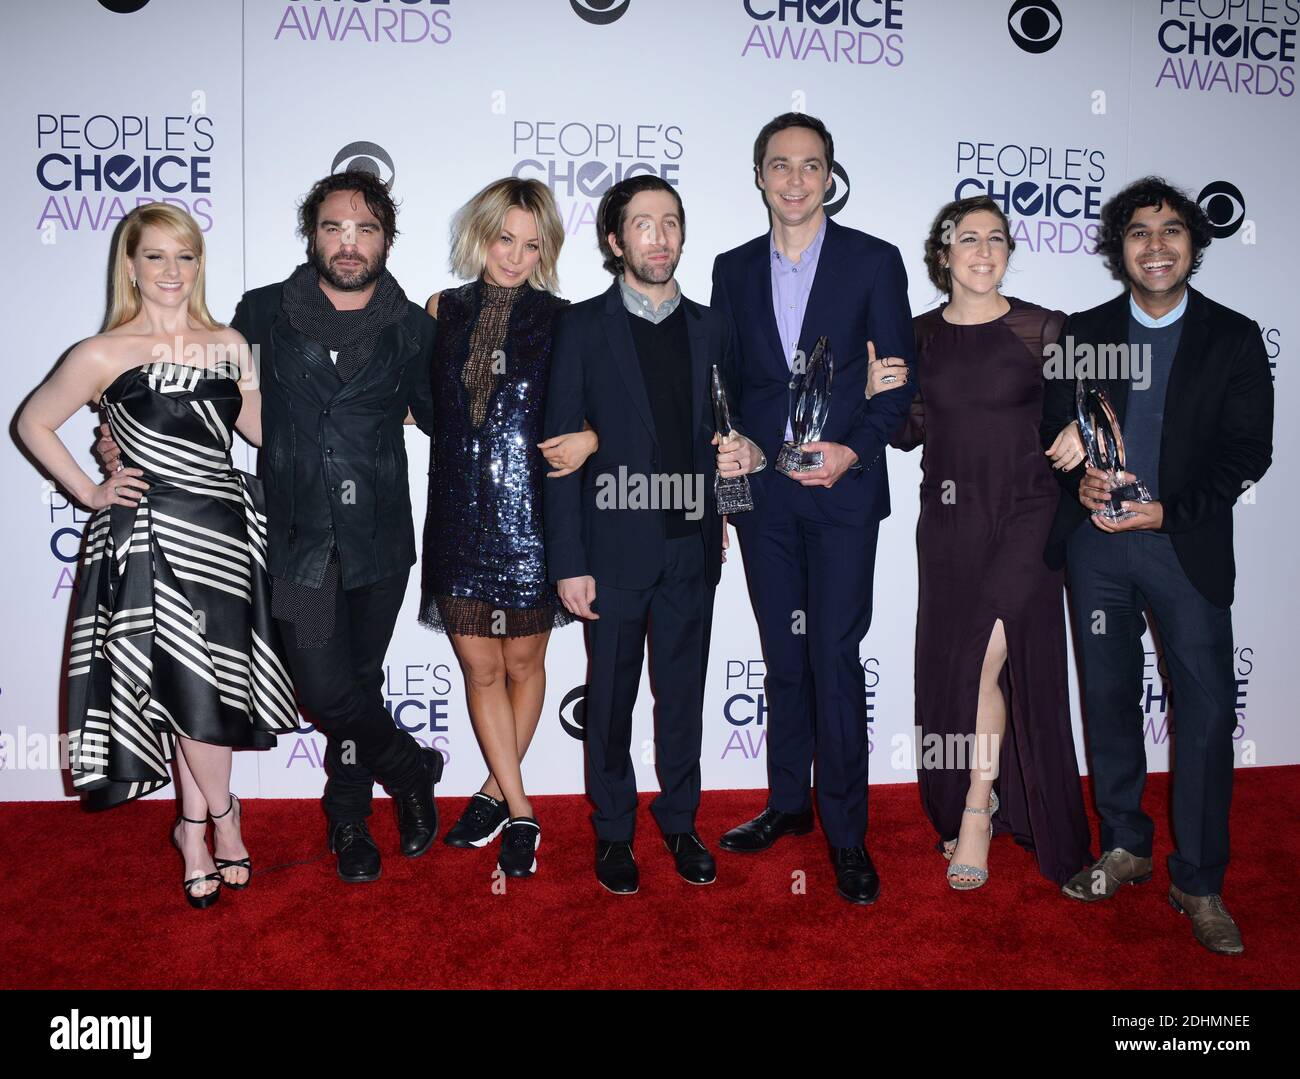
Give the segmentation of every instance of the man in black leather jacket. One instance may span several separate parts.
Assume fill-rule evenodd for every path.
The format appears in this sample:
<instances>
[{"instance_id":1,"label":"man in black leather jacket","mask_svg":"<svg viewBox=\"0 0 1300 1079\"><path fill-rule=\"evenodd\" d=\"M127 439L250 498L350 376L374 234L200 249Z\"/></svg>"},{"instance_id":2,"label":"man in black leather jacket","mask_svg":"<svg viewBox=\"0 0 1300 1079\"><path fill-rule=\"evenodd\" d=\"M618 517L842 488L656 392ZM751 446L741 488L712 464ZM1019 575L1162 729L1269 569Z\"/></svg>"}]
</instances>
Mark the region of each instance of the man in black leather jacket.
<instances>
[{"instance_id":1,"label":"man in black leather jacket","mask_svg":"<svg viewBox=\"0 0 1300 1079\"><path fill-rule=\"evenodd\" d=\"M416 557L402 424L409 410L427 432L431 421L430 367L435 324L420 306L408 301L384 264L396 232L394 206L385 185L368 172L329 175L314 186L300 209L299 231L307 243L308 261L284 282L249 291L239 304L232 323L260 353L263 447L259 456L267 493L268 570L273 582L273 609L280 626L300 705L310 720L327 735L325 807L330 847L338 857L338 874L346 881L372 881L380 876L380 855L366 825L375 777L385 783L395 799L403 853L412 858L426 852L438 828L432 788L441 775L443 759L396 726L383 705L383 661Z\"/></svg>"}]
</instances>

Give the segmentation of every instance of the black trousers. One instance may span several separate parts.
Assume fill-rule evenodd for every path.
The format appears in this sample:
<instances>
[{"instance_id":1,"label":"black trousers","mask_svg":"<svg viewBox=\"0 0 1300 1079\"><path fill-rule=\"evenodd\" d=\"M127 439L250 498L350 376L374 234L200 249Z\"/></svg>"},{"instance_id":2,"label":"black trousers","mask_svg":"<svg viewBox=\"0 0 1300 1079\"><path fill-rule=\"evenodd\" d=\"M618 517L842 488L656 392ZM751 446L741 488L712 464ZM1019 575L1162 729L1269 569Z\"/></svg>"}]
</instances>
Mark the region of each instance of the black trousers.
<instances>
[{"instance_id":1,"label":"black trousers","mask_svg":"<svg viewBox=\"0 0 1300 1079\"><path fill-rule=\"evenodd\" d=\"M1154 824L1140 806L1147 773L1142 706L1144 654L1141 641L1144 607L1150 607L1170 679L1173 735L1171 814L1175 849L1168 861L1170 879L1183 891L1197 896L1220 893L1229 855L1228 826L1234 767L1233 732L1236 725L1231 610L1214 606L1189 582L1167 535L1151 532L1105 534L1086 521L1069 540L1067 568L1075 642L1081 656L1086 736L1094 794L1101 821L1101 849L1122 848L1142 857L1151 856Z\"/></svg>"},{"instance_id":2,"label":"black trousers","mask_svg":"<svg viewBox=\"0 0 1300 1079\"><path fill-rule=\"evenodd\" d=\"M410 734L397 727L384 705L384 659L406 590L409 570L369 586L337 592L333 635L320 646L308 647L298 645L292 622L278 621L299 703L308 720L328 738L325 764L327 776L323 805L330 821L357 822L370 816L373 785L377 777L393 794L409 790L421 777L420 745Z\"/></svg>"},{"instance_id":3,"label":"black trousers","mask_svg":"<svg viewBox=\"0 0 1300 1079\"><path fill-rule=\"evenodd\" d=\"M668 539L662 577L650 589L618 589L597 582L595 608L600 618L584 625L590 667L584 707L587 793L595 808L592 819L599 840L632 841L635 828L637 793L631 753L632 718L643 666L648 626L651 683L655 698L655 761L661 789L650 809L664 834L692 831L699 803L703 696L715 588L706 582L703 536Z\"/></svg>"}]
</instances>

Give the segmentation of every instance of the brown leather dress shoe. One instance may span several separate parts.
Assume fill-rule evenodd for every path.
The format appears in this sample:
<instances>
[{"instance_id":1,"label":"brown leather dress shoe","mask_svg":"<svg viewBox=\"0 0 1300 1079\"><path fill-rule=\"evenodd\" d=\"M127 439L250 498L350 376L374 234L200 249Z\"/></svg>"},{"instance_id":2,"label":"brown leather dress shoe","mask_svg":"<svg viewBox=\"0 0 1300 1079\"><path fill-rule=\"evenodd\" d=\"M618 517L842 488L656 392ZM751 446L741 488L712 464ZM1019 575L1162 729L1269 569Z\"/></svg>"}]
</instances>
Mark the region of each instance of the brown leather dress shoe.
<instances>
[{"instance_id":1,"label":"brown leather dress shoe","mask_svg":"<svg viewBox=\"0 0 1300 1079\"><path fill-rule=\"evenodd\" d=\"M1205 947L1215 953L1229 955L1243 954L1244 948L1239 929L1225 908L1219 895L1197 896L1190 895L1171 885L1169 895L1170 905L1180 913L1187 914L1191 919L1195 938Z\"/></svg>"},{"instance_id":2,"label":"brown leather dress shoe","mask_svg":"<svg viewBox=\"0 0 1300 1079\"><path fill-rule=\"evenodd\" d=\"M1148 857L1139 857L1121 848L1117 848L1105 852L1094 865L1075 874L1061 889L1063 895L1080 901L1089 902L1110 898L1125 884L1138 884L1150 881L1152 874L1152 860Z\"/></svg>"}]
</instances>

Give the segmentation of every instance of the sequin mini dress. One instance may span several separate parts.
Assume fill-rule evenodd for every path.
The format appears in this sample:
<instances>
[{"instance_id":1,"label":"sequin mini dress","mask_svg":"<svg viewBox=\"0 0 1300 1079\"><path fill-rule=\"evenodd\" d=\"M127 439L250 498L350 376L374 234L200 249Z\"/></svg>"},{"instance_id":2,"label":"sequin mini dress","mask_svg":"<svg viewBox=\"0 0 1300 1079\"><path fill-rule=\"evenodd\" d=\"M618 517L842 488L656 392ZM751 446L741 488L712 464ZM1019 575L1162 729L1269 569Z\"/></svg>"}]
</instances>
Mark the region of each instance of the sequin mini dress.
<instances>
[{"instance_id":1,"label":"sequin mini dress","mask_svg":"<svg viewBox=\"0 0 1300 1079\"><path fill-rule=\"evenodd\" d=\"M548 467L537 445L542 439L544 397L549 369L554 316L566 301L527 285L504 289L481 279L439 295L432 377L435 417L430 457L429 491L423 542L421 623L440 632L473 636L517 637L538 634L573 621L547 580L542 523L542 487Z\"/></svg>"}]
</instances>

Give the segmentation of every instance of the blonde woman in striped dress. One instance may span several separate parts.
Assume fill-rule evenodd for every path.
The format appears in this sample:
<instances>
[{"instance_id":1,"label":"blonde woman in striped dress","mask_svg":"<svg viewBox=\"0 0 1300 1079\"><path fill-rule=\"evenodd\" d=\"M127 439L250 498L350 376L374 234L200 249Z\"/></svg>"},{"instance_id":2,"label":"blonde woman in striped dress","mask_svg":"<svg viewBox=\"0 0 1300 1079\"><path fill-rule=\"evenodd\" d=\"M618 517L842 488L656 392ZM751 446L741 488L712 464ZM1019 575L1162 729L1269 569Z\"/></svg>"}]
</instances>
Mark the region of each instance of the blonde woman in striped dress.
<instances>
[{"instance_id":1,"label":"blonde woman in striped dress","mask_svg":"<svg viewBox=\"0 0 1300 1079\"><path fill-rule=\"evenodd\" d=\"M106 808L165 787L174 770L182 808L171 837L183 856L185 897L196 909L211 906L224 888L242 889L250 882L251 861L241 835L241 807L230 791L232 748L265 748L298 725L293 693L270 612L262 491L257 479L234 469L229 455L235 429L253 444L260 443L260 397L244 338L213 320L204 300L204 243L194 219L174 207L152 202L131 212L120 227L114 247L110 307L103 332L76 345L29 400L18 417L18 435L46 472L79 503L96 512L88 522L68 660L69 752L73 783L88 808ZM56 431L87 403L103 408L124 466L98 484L83 471ZM214 849L206 844L209 820L214 824Z\"/></svg>"}]
</instances>

